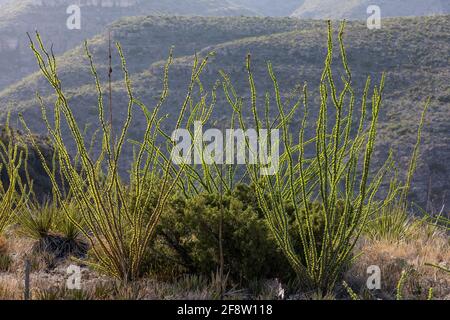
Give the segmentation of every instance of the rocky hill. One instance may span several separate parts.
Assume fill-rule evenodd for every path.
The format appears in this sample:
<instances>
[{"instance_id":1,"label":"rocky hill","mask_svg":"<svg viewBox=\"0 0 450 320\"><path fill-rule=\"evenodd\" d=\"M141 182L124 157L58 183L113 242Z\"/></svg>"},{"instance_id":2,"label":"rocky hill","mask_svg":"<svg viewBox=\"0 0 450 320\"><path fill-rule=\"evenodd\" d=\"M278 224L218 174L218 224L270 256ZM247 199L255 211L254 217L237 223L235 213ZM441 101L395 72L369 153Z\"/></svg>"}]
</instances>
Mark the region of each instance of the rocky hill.
<instances>
[{"instance_id":1,"label":"rocky hill","mask_svg":"<svg viewBox=\"0 0 450 320\"><path fill-rule=\"evenodd\" d=\"M326 19L362 19L364 20L368 18L367 9L370 5L378 5L381 10L381 17L420 16L441 15L450 13L450 2L447 0L428 0L426 1L418 0L348 0L344 1L338 0L307 0L295 10L292 15L299 18Z\"/></svg>"},{"instance_id":2,"label":"rocky hill","mask_svg":"<svg viewBox=\"0 0 450 320\"><path fill-rule=\"evenodd\" d=\"M260 15L265 16L288 16L292 14L305 0L230 0L235 4L243 6L250 9Z\"/></svg>"},{"instance_id":3,"label":"rocky hill","mask_svg":"<svg viewBox=\"0 0 450 320\"><path fill-rule=\"evenodd\" d=\"M157 63L167 58L171 47L173 46L175 57L190 56L197 51L223 43L259 36L268 35L298 30L310 23L291 18L286 19L246 17L238 18L180 17L158 17L151 16L138 18L125 18L111 25L112 42L119 41L123 48L129 70L133 74L149 70L152 64ZM53 92L51 88L46 82L38 71L0 92L0 108L5 110L14 104L14 109L26 109L35 103L35 94L38 90L44 97ZM66 90L77 90L84 85L91 83L92 79L86 57L84 45L80 45L58 58L61 79L64 81ZM108 72L108 40L109 34L105 32L87 41L89 46L94 54L95 63L102 80L106 80ZM113 57L113 80L121 82L120 60L116 53ZM28 47L28 54L33 55ZM32 62L36 64L34 57Z\"/></svg>"},{"instance_id":4,"label":"rocky hill","mask_svg":"<svg viewBox=\"0 0 450 320\"><path fill-rule=\"evenodd\" d=\"M427 1L411 0L379 0L375 3L367 0L338 1L334 0L307 1L302 0L164 0L27 0L0 0L1 9L0 14L0 90L4 89L37 70L28 48L27 32L40 31L47 43L52 43L55 54L60 55L75 47L85 40L105 31L109 25L120 18L147 15L230 16L293 16L299 18L365 19L367 16L366 9L369 4L379 4L382 9L382 17L397 16L420 16L434 14L450 13L450 2L443 0L433 0ZM67 28L67 22L73 11L66 12L70 5L78 5L80 9L80 29L71 29Z\"/></svg>"},{"instance_id":5,"label":"rocky hill","mask_svg":"<svg viewBox=\"0 0 450 320\"><path fill-rule=\"evenodd\" d=\"M244 15L253 16L257 14L249 9L226 0L167 0L163 1L157 0L21 0L16 0L2 5L0 12L0 90L8 86L37 70L36 65L30 53L27 32L40 31L44 39L53 44L54 54L61 54L75 47L85 40L103 32L109 24L123 17L143 15L185 15L208 16L223 16ZM80 6L80 29L68 29L67 20L73 12L65 13L69 6L75 4Z\"/></svg>"}]
</instances>

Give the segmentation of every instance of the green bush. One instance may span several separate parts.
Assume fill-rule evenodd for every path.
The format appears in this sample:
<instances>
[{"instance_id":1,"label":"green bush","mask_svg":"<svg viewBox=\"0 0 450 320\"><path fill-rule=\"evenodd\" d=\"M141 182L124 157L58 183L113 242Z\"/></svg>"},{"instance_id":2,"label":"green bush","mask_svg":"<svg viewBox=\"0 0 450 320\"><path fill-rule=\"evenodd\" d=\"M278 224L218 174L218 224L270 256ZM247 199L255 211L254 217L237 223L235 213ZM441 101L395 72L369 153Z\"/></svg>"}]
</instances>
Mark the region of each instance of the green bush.
<instances>
[{"instance_id":1,"label":"green bush","mask_svg":"<svg viewBox=\"0 0 450 320\"><path fill-rule=\"evenodd\" d=\"M153 266L158 268L157 272L170 270L173 274L186 272L191 273L200 273L208 275L217 270L220 264L219 243L219 229L221 218L221 210L223 210L223 248L225 272L235 281L249 281L256 278L285 277L289 275L290 271L289 264L277 247L271 236L262 213L258 209L254 192L248 185L239 185L231 192L223 194L221 206L221 197L219 193L202 193L187 199L182 196L175 196L171 203L171 208L162 217L152 249L152 261L157 262Z\"/></svg>"}]
</instances>

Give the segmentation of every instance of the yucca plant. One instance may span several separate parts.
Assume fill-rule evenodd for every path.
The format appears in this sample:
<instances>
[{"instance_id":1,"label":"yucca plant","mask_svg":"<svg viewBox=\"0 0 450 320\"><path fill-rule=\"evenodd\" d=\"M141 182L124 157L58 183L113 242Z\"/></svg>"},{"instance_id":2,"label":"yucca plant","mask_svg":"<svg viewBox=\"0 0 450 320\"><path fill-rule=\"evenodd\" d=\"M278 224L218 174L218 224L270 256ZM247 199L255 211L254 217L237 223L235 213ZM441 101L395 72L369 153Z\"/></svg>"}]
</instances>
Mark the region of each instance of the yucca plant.
<instances>
[{"instance_id":1,"label":"yucca plant","mask_svg":"<svg viewBox=\"0 0 450 320\"><path fill-rule=\"evenodd\" d=\"M304 113L298 133L298 142L294 142L290 125L298 103L289 110L285 110L276 76L269 61L268 71L273 83L275 100L278 111L277 119L269 119L270 94L266 94L266 110L264 118L260 117L250 55L247 59L248 78L251 91L251 107L257 132L264 124L270 135L277 129L281 131L279 145L283 150L279 160L279 169L272 175L264 175L264 165L247 163L248 175L256 187L258 202L266 217L271 230L278 244L301 279L320 295L324 296L332 291L352 259L355 245L370 214L387 204L388 198L383 201L376 201L376 194L383 179L392 166L391 156L378 171L371 175L371 163L377 132L377 125L385 79L383 74L380 84L373 88L370 109L366 107L370 89L370 78L367 79L362 99L359 122L354 114L355 95L343 41L344 22L341 26L339 34L339 48L345 74L342 78L343 90L339 91L332 72L333 45L331 21L328 25L328 51L319 87L321 100L314 134L310 137L306 137L306 128L308 121L308 89L306 83L303 88L302 99L304 107ZM237 116L242 130L249 126L244 120L242 111L243 99L237 96L236 92L228 78L224 77L224 90L229 102ZM323 223L320 233L320 245L317 244L312 203L320 204ZM287 213L288 207L292 208L297 223L294 229L298 237L291 237L292 224ZM299 247L294 238L299 239L302 252L297 251ZM312 157L307 155L307 150L314 150ZM332 108L328 107L331 100Z\"/></svg>"},{"instance_id":2,"label":"yucca plant","mask_svg":"<svg viewBox=\"0 0 450 320\"><path fill-rule=\"evenodd\" d=\"M158 113L168 95L168 73L172 58L172 52L164 68L164 84L159 102L151 112L133 95L130 79L120 44L116 45L122 64L125 86L129 100L126 119L120 129L118 138L114 140L111 125L105 122L102 87L87 44L85 48L98 93L99 126L101 130L102 150L96 157L90 153L78 124L75 120L67 98L61 87L61 83L57 73L56 60L52 53L46 50L40 36L36 33L36 40L29 39L31 46L43 75L53 88L57 97L54 109L54 120L52 124L48 118L45 105L38 95L42 108L42 114L55 148L61 170L83 222L83 226L73 217L53 171L42 161L44 167L52 181L56 200L69 219L91 244L93 260L91 264L107 274L125 282L134 280L142 275L141 265L150 240L154 234L155 228L182 171L184 166L174 167L155 143L162 117ZM147 126L141 142L139 141L135 161L131 163L129 181L124 180L118 169L128 130L132 121L133 109L136 105L141 109L147 119ZM63 141L61 126L62 118L67 123L77 147L76 162ZM193 86L206 64L206 59L201 63L195 61L187 97L181 112L185 111ZM30 134L25 121L21 116L21 121ZM156 195L156 201L150 204Z\"/></svg>"},{"instance_id":3,"label":"yucca plant","mask_svg":"<svg viewBox=\"0 0 450 320\"><path fill-rule=\"evenodd\" d=\"M377 213L375 213L366 226L366 230L365 234L372 240L384 240L396 242L410 239L413 235L418 223L412 218L408 212L401 207L392 205L394 206L387 206Z\"/></svg>"},{"instance_id":4,"label":"yucca plant","mask_svg":"<svg viewBox=\"0 0 450 320\"><path fill-rule=\"evenodd\" d=\"M17 216L17 220L19 227L19 233L27 237L37 240L47 237L51 232L54 225L55 216L59 213L57 209L51 203L47 202L42 205L37 206L28 203L23 207L21 211Z\"/></svg>"},{"instance_id":5,"label":"yucca plant","mask_svg":"<svg viewBox=\"0 0 450 320\"><path fill-rule=\"evenodd\" d=\"M75 202L74 201L66 200L67 212L71 217L69 220L65 214L61 214L61 210L59 208L59 214L55 215L54 220L54 231L62 235L65 239L73 241L82 240L83 235L77 226L78 225L83 226L84 223L82 218L80 215ZM75 220L77 224L73 223Z\"/></svg>"}]
</instances>

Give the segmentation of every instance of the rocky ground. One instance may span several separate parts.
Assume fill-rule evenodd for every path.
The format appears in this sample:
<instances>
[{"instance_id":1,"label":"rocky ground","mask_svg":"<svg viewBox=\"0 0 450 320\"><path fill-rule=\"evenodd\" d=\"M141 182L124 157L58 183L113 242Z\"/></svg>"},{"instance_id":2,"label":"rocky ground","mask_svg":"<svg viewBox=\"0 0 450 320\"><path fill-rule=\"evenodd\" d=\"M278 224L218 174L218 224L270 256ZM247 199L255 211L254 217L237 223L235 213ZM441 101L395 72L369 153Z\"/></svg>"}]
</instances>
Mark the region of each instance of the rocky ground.
<instances>
[{"instance_id":1,"label":"rocky ground","mask_svg":"<svg viewBox=\"0 0 450 320\"><path fill-rule=\"evenodd\" d=\"M119 283L92 270L81 261L72 258L56 259L48 252L35 252L35 241L11 234L0 241L0 256L10 258L7 264L4 257L0 261L0 299L23 299L25 294L24 283L25 274L24 269L26 259L30 262L31 269L30 278L30 294L32 299L41 300L70 299L94 299L98 300L115 299L135 300L148 299L219 299L217 276L207 277L196 275L186 275L169 282L157 280L154 276L150 275L138 282L126 284ZM407 240L398 242L362 239L354 253L361 253L345 276L349 289L339 286L334 294L326 298L333 299L349 299L351 290L359 299L381 299L385 300L406 299L439 299L450 300L450 274L427 264L432 264L445 268L450 268L450 239L443 231L427 227L420 227L414 236ZM241 288L228 283L224 299L317 299L314 293L305 291L294 284L279 283L277 279L257 281L247 288ZM81 290L69 290L67 282L71 283L68 268L71 264L81 266ZM367 271L370 266L378 266L381 272L380 278L381 290L369 290L366 285L369 275Z\"/></svg>"}]
</instances>

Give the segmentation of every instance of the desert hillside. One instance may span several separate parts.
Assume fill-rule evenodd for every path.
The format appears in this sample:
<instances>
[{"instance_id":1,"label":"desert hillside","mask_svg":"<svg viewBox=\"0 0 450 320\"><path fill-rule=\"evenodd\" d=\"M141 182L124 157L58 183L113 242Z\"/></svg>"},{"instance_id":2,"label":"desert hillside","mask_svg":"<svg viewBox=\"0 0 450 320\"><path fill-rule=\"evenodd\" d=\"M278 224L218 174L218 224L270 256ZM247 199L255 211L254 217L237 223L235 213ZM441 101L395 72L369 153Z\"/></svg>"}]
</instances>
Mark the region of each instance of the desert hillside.
<instances>
[{"instance_id":1,"label":"desert hillside","mask_svg":"<svg viewBox=\"0 0 450 320\"><path fill-rule=\"evenodd\" d=\"M228 1L211 0L207 1L201 0L167 0L163 1L153 0L118 2L114 6L109 5L110 1L100 2L80 2L81 14L81 29L69 30L65 25L70 15L66 13L66 9L75 2L71 0L17 0L13 2L5 2L0 11L0 74L9 75L0 77L0 89L4 88L25 76L37 70L35 63L30 55L28 44L27 32L33 32L38 29L45 40L54 44L53 49L56 54L61 54L75 47L88 38L92 37L101 32L112 22L123 17L145 15L185 15L208 16L258 15L251 10Z\"/></svg>"},{"instance_id":2,"label":"desert hillside","mask_svg":"<svg viewBox=\"0 0 450 320\"><path fill-rule=\"evenodd\" d=\"M332 0L305 0L303 4L298 7L293 13L292 16L300 18L325 19L355 19L364 20L368 18L367 8L371 5L376 5L380 7L381 13L381 17L422 16L450 14L450 3L446 0L430 0L426 1L418 0L378 0L374 1L364 0L350 0L346 1Z\"/></svg>"}]
</instances>

